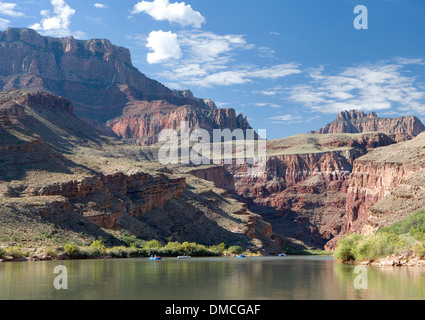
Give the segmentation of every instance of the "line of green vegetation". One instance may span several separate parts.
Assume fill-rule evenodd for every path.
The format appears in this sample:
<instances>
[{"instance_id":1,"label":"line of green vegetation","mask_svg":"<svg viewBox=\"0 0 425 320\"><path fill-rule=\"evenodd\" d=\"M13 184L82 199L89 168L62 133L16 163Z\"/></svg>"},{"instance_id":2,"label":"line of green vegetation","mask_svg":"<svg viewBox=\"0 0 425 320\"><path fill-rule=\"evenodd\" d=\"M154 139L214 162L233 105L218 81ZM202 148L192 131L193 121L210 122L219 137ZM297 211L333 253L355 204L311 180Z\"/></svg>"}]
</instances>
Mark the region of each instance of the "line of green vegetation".
<instances>
[{"instance_id":1,"label":"line of green vegetation","mask_svg":"<svg viewBox=\"0 0 425 320\"><path fill-rule=\"evenodd\" d=\"M307 256L328 255L332 255L332 252L326 251L327 250L315 249L297 249L286 247L284 247L282 251L286 253L288 255L303 255Z\"/></svg>"},{"instance_id":2,"label":"line of green vegetation","mask_svg":"<svg viewBox=\"0 0 425 320\"><path fill-rule=\"evenodd\" d=\"M0 248L0 259L4 258L19 259L26 257L27 257L31 254L27 251L24 251L19 245L17 246L13 246L5 248Z\"/></svg>"},{"instance_id":3,"label":"line of green vegetation","mask_svg":"<svg viewBox=\"0 0 425 320\"><path fill-rule=\"evenodd\" d=\"M158 240L152 240L148 241L140 240L133 236L127 238L132 241L126 246L105 247L102 240L95 240L89 247L84 247L69 243L64 245L63 248L59 249L54 256L63 258L76 259L99 258L115 258L148 257L154 255L158 255L164 257L175 257L185 255L195 257L208 257L239 254L244 252L243 248L239 246L231 246L226 249L227 246L223 243L213 246L207 246L195 243L185 242L169 242L163 246Z\"/></svg>"},{"instance_id":4,"label":"line of green vegetation","mask_svg":"<svg viewBox=\"0 0 425 320\"><path fill-rule=\"evenodd\" d=\"M425 258L425 211L422 210L415 213L406 219L400 222L378 230L375 234L371 235L349 234L340 240L337 247L334 252L335 258L344 262L353 262L370 261L389 256L407 252L411 252L420 258Z\"/></svg>"}]
</instances>

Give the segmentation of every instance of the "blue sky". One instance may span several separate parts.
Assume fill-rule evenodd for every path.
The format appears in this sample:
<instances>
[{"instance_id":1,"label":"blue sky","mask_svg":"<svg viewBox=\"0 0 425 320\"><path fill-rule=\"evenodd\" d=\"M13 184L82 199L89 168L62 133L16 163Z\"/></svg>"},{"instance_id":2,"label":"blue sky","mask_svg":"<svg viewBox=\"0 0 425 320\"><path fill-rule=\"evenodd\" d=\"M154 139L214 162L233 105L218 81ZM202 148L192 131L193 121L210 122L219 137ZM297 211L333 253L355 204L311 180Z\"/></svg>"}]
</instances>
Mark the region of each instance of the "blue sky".
<instances>
[{"instance_id":1,"label":"blue sky","mask_svg":"<svg viewBox=\"0 0 425 320\"><path fill-rule=\"evenodd\" d=\"M425 121L425 1L421 0L231 0L151 0L147 1L85 0L7 0L0 2L0 29L11 27L31 27L43 34L58 37L72 35L80 39L107 38L114 44L130 48L134 65L147 76L163 83L173 89L191 89L197 97L213 99L220 107L231 107L247 116L255 129L267 129L268 138L273 139L318 129L334 119L338 112L354 108L376 112L381 116L415 115ZM353 10L359 4L368 8L368 30L355 30L353 22L357 15Z\"/></svg>"}]
</instances>

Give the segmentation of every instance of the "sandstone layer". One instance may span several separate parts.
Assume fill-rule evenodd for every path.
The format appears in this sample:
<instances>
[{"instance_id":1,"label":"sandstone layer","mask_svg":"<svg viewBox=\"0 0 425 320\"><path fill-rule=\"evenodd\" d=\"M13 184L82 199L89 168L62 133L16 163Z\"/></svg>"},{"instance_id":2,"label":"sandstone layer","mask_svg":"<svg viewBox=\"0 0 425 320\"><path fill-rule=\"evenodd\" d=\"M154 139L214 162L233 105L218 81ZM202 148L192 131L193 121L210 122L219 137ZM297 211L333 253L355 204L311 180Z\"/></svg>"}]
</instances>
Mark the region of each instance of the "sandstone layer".
<instances>
[{"instance_id":1,"label":"sandstone layer","mask_svg":"<svg viewBox=\"0 0 425 320\"><path fill-rule=\"evenodd\" d=\"M337 119L316 132L317 134L340 133L351 133L374 132L383 132L393 137L398 142L409 140L414 137L418 136L421 132L425 131L425 127L419 119L413 116L393 118L381 118L374 112L367 114L361 111L355 110L345 111L338 114Z\"/></svg>"}]
</instances>

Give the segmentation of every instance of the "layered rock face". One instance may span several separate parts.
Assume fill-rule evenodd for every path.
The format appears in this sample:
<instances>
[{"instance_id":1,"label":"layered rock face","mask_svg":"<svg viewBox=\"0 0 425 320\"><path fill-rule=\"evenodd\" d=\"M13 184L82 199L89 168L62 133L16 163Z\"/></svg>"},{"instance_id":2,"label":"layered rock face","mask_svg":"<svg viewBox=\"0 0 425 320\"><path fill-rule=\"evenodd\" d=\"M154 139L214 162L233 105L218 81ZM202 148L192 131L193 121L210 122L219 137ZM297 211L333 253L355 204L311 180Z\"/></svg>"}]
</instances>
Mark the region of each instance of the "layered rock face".
<instances>
[{"instance_id":1,"label":"layered rock face","mask_svg":"<svg viewBox=\"0 0 425 320\"><path fill-rule=\"evenodd\" d=\"M241 115L237 116L234 109L206 109L196 108L189 106L182 106L166 114L162 111L152 112L152 110L146 113L135 110L136 108L130 107L125 109L123 116L107 122L106 126L116 133L119 137L132 144L142 145L149 145L156 144L161 130L168 129L180 131L182 123L187 122L190 129L199 128L206 129L212 138L214 129L229 129L232 131L236 129L241 129L244 131L251 129L246 118ZM162 102L156 102L158 105Z\"/></svg>"},{"instance_id":2,"label":"layered rock face","mask_svg":"<svg viewBox=\"0 0 425 320\"><path fill-rule=\"evenodd\" d=\"M212 100L195 98L191 91L173 91L156 81L149 79L135 68L132 63L129 49L112 45L110 41L102 39L82 41L76 40L72 37L60 38L43 37L31 29L9 29L0 33L0 90L24 89L31 91L46 91L66 98L73 102L76 115L108 133L114 133L123 138L141 145L157 143L157 134L164 128L178 127L182 121L189 119L191 125L212 128L244 128L249 126L242 116L237 117L233 109L218 110ZM112 119L106 129L103 124Z\"/></svg>"},{"instance_id":3,"label":"layered rock face","mask_svg":"<svg viewBox=\"0 0 425 320\"><path fill-rule=\"evenodd\" d=\"M53 224L70 231L109 238L113 236L112 231L126 230L145 239L158 239L173 241L192 241L209 245L225 242L232 246L238 244L258 250L274 248L276 244L271 226L259 216L248 210L245 204L229 197L227 193L210 183L195 177L196 175L176 173L151 160L152 149L127 145L116 139L105 135L74 115L72 103L63 98L40 92L2 91L0 95L0 200L0 212L7 212L7 229L29 230L28 220L36 220L41 229L44 223ZM23 211L27 225L23 224L20 215Z\"/></svg>"},{"instance_id":4,"label":"layered rock face","mask_svg":"<svg viewBox=\"0 0 425 320\"><path fill-rule=\"evenodd\" d=\"M369 234L377 229L402 220L421 208L425 205L425 191L423 187L425 163L425 155L423 147L425 142L425 134L421 133L416 139L395 145L377 149L369 154L355 161L349 187L347 193L346 217L342 230L342 234L353 232Z\"/></svg>"},{"instance_id":5,"label":"layered rock face","mask_svg":"<svg viewBox=\"0 0 425 320\"><path fill-rule=\"evenodd\" d=\"M221 166L214 166L212 167L195 169L190 171L190 174L201 179L212 181L217 188L223 189L230 193L235 193L235 181L234 176L227 171L225 167Z\"/></svg>"},{"instance_id":6,"label":"layered rock face","mask_svg":"<svg viewBox=\"0 0 425 320\"><path fill-rule=\"evenodd\" d=\"M346 206L346 194L354 161L374 148L396 143L383 133L371 133L373 134L303 135L268 142L268 154L265 165L266 171L260 175L250 175L250 165L224 165L225 170L233 177L236 193L246 202L250 210L259 214L269 223L273 226L273 231L290 242L292 246L322 247L331 239L339 234L344 223ZM228 179L226 174L218 173L216 168L206 168L194 172L198 177L212 181L217 185L226 186Z\"/></svg>"},{"instance_id":7,"label":"layered rock face","mask_svg":"<svg viewBox=\"0 0 425 320\"><path fill-rule=\"evenodd\" d=\"M379 118L376 113L373 112L368 114L357 110L343 111L338 115L336 120L316 132L317 134L340 133L350 133L373 132L382 132L392 136L398 142L409 140L414 137L425 131L425 127L419 119L413 116L394 118Z\"/></svg>"}]
</instances>

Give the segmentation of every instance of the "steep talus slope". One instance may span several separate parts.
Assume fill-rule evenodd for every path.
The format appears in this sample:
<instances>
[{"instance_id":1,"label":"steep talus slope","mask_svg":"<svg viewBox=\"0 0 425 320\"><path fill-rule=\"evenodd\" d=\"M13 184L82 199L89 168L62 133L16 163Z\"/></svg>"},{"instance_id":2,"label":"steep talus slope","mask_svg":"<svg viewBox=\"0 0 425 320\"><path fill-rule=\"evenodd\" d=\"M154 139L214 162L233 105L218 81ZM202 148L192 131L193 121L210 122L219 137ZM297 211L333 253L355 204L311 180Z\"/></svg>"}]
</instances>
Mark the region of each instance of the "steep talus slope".
<instances>
[{"instance_id":1,"label":"steep talus slope","mask_svg":"<svg viewBox=\"0 0 425 320\"><path fill-rule=\"evenodd\" d=\"M230 244L269 248L274 246L272 227L258 216L246 209L245 204L228 197L225 191L216 188L210 183L186 174L175 174L154 161L156 149L134 147L105 135L74 115L72 105L67 99L40 92L0 92L0 192L1 196L0 211L1 232L9 234L9 238L15 238L29 241L42 228L48 228L52 223L70 233L70 237L77 237L81 234L93 237L101 235L113 238L113 232L125 229L142 238L176 241L193 241L206 244L216 244L226 241Z\"/></svg>"}]
</instances>

